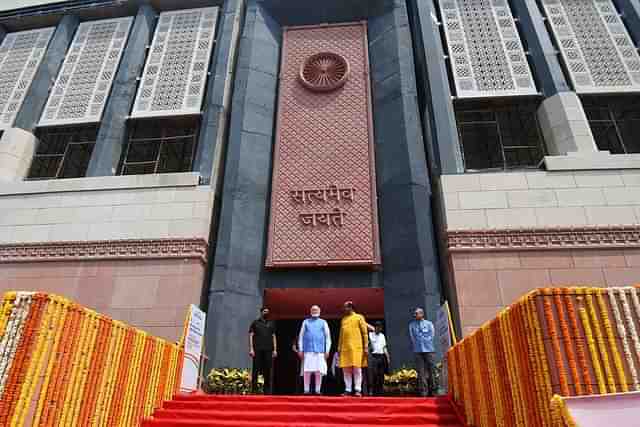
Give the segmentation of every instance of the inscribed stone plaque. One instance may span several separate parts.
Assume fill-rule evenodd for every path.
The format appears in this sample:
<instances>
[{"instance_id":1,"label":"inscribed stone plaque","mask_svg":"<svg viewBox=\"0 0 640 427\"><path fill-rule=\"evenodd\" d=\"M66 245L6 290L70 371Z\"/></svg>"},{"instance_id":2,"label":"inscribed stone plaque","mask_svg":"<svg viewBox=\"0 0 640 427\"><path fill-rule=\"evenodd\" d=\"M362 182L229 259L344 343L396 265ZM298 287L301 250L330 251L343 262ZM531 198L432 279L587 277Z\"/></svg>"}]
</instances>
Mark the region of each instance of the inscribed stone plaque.
<instances>
[{"instance_id":1,"label":"inscribed stone plaque","mask_svg":"<svg viewBox=\"0 0 640 427\"><path fill-rule=\"evenodd\" d=\"M267 267L326 266L344 265L373 266L380 263L370 90L366 30L366 23L285 28L282 52L276 139L272 185L271 212Z\"/></svg>"}]
</instances>

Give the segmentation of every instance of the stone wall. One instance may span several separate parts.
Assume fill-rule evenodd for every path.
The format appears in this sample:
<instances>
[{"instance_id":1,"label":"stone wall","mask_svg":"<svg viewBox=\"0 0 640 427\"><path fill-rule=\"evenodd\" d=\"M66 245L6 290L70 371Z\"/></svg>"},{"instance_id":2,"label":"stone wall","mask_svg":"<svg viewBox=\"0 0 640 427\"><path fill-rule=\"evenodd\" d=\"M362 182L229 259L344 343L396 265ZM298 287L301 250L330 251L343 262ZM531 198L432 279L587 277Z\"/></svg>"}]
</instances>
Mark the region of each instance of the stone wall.
<instances>
[{"instance_id":1,"label":"stone wall","mask_svg":"<svg viewBox=\"0 0 640 427\"><path fill-rule=\"evenodd\" d=\"M210 186L198 186L198 175L193 173L177 174L104 177L10 183L0 184L0 244L73 241L94 241L132 239L199 238L208 241L214 196Z\"/></svg>"},{"instance_id":2,"label":"stone wall","mask_svg":"<svg viewBox=\"0 0 640 427\"><path fill-rule=\"evenodd\" d=\"M602 171L487 173L441 176L446 218L445 238L448 242L448 262L452 272L453 286L457 300L463 334L467 335L530 290L541 287L590 286L599 287L626 286L640 283L640 170L610 170Z\"/></svg>"}]
</instances>

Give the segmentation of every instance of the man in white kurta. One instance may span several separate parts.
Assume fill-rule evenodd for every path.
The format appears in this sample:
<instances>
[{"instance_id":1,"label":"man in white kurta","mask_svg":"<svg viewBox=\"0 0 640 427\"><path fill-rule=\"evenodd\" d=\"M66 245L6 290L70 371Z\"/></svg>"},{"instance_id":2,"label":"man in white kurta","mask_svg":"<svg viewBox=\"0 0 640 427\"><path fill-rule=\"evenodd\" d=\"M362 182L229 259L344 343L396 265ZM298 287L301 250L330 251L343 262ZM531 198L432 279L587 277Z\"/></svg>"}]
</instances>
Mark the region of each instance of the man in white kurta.
<instances>
[{"instance_id":1,"label":"man in white kurta","mask_svg":"<svg viewBox=\"0 0 640 427\"><path fill-rule=\"evenodd\" d=\"M315 389L315 394L321 394L322 379L327 373L327 360L329 356L331 347L331 336L329 327L326 321L320 318L320 307L315 305L310 308L311 317L304 320L299 335L298 341L299 357L301 358L303 367L304 389L304 394L310 394L310 390L311 376L314 375Z\"/></svg>"}]
</instances>

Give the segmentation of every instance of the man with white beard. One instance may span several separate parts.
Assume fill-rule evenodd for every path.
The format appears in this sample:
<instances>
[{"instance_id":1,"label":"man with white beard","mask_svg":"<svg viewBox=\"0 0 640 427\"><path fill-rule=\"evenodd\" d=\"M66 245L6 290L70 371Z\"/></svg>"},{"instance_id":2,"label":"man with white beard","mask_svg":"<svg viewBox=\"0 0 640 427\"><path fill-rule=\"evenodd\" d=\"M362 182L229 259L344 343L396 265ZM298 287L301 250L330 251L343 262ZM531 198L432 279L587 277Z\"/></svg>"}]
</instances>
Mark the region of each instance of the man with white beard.
<instances>
[{"instance_id":1,"label":"man with white beard","mask_svg":"<svg viewBox=\"0 0 640 427\"><path fill-rule=\"evenodd\" d=\"M315 394L321 394L322 379L327 373L327 361L331 347L331 336L328 324L325 320L320 318L321 311L319 306L313 305L310 310L311 317L304 320L298 336L298 355L302 361L303 368L304 390L305 395L311 394L310 390L311 376L314 375L315 385Z\"/></svg>"}]
</instances>

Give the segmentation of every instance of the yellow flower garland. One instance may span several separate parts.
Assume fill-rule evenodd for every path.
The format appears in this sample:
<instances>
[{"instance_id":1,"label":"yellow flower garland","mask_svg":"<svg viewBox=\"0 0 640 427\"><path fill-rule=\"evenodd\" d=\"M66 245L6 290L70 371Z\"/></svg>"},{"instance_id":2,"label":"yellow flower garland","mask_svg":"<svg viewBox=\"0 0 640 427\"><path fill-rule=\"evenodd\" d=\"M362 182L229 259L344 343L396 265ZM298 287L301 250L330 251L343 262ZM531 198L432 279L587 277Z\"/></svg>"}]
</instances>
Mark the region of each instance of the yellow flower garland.
<instances>
[{"instance_id":1,"label":"yellow flower garland","mask_svg":"<svg viewBox=\"0 0 640 427\"><path fill-rule=\"evenodd\" d=\"M586 294L585 297L589 315L591 320L592 328L600 355L604 372L609 391L613 393L617 392L614 374L613 370L609 361L609 356L605 340L600 327L601 320L598 318L592 296L591 294ZM598 288L590 291L593 292L599 292Z\"/></svg>"},{"instance_id":2,"label":"yellow flower garland","mask_svg":"<svg viewBox=\"0 0 640 427\"><path fill-rule=\"evenodd\" d=\"M554 419L558 427L578 427L571 415L569 414L568 409L562 397L554 395L552 399L552 404Z\"/></svg>"},{"instance_id":3,"label":"yellow flower garland","mask_svg":"<svg viewBox=\"0 0 640 427\"><path fill-rule=\"evenodd\" d=\"M604 299L603 294L607 290L598 290L596 297L600 310L600 314L608 342L608 347L611 351L614 365L619 383L623 392L629 392L626 375L624 371L624 366L618 348L617 342L609 316L608 308ZM612 392L616 392L615 386ZM603 349L606 353L606 349L604 346Z\"/></svg>"},{"instance_id":4,"label":"yellow flower garland","mask_svg":"<svg viewBox=\"0 0 640 427\"><path fill-rule=\"evenodd\" d=\"M600 394L607 394L607 389L605 380L599 358L598 350L591 328L588 314L584 307L579 307L578 309L579 315L582 321L588 346L590 352L595 373L598 384Z\"/></svg>"}]
</instances>

